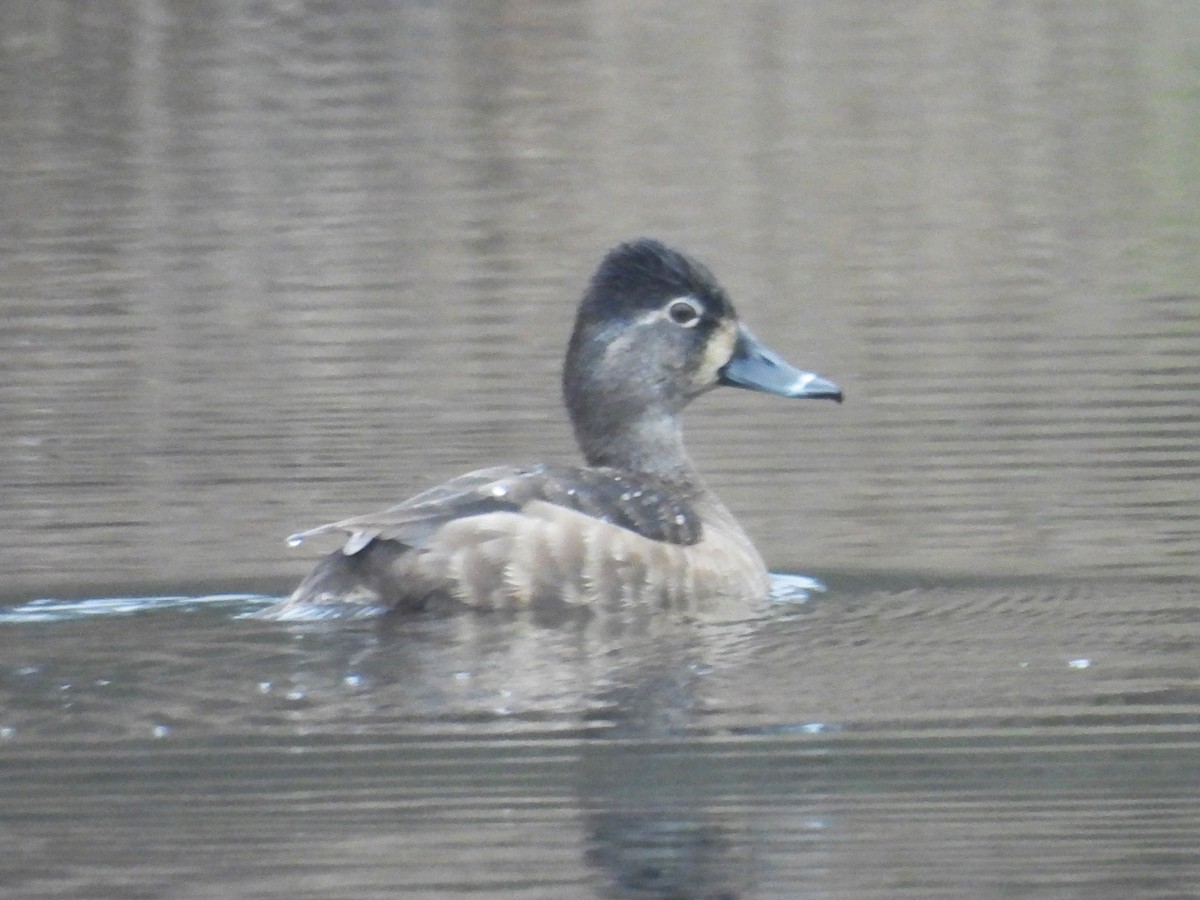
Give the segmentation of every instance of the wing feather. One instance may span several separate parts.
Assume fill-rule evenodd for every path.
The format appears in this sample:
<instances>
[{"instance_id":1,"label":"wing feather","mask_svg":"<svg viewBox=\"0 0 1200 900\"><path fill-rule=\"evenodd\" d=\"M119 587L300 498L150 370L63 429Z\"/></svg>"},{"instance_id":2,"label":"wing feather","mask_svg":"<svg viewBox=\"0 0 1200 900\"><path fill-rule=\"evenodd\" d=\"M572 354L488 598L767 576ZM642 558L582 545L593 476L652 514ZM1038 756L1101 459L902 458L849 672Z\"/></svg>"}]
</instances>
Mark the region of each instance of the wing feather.
<instances>
[{"instance_id":1,"label":"wing feather","mask_svg":"<svg viewBox=\"0 0 1200 900\"><path fill-rule=\"evenodd\" d=\"M385 510L326 524L293 535L287 540L294 546L310 537L339 531L350 535L342 551L351 556L378 538L416 547L422 547L438 529L453 520L503 511L518 512L535 500L554 504L630 530L649 539L676 544L694 544L701 538L701 523L692 503L692 492L675 482L608 469L539 465L524 467L491 467L459 476Z\"/></svg>"}]
</instances>

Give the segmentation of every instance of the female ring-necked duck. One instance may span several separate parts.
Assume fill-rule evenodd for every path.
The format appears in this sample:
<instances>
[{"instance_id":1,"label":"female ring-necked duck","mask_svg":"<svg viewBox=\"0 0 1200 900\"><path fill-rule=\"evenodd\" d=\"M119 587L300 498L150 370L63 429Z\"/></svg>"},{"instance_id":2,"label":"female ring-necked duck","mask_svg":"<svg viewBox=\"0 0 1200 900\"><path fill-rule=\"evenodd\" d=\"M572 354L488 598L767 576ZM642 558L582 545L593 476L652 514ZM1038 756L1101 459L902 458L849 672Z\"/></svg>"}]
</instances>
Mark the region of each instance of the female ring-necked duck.
<instances>
[{"instance_id":1,"label":"female ring-necked duck","mask_svg":"<svg viewBox=\"0 0 1200 900\"><path fill-rule=\"evenodd\" d=\"M438 599L486 609L558 603L604 606L632 602L687 608L709 602L750 601L764 597L770 587L766 566L735 518L701 481L683 446L680 415L690 400L722 384L796 398L843 399L835 383L791 366L740 325L728 297L705 266L654 240L640 239L615 247L602 261L581 301L563 369L563 395L586 465L501 466L465 474L383 511L322 526L291 536L289 544L330 531L349 534L343 546L325 557L286 600L263 613L269 618L309 618L393 609L419 609Z\"/></svg>"}]
</instances>

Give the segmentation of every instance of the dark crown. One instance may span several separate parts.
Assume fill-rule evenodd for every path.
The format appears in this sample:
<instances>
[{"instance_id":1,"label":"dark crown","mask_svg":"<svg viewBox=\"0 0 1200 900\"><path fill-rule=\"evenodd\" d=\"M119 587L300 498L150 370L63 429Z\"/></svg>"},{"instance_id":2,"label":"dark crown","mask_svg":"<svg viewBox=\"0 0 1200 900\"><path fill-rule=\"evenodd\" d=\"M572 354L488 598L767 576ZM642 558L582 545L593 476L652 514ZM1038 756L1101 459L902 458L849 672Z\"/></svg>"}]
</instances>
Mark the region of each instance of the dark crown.
<instances>
[{"instance_id":1,"label":"dark crown","mask_svg":"<svg viewBox=\"0 0 1200 900\"><path fill-rule=\"evenodd\" d=\"M732 307L725 293L709 270L699 262L653 239L641 238L617 246L607 254L593 277L581 311L590 317L603 318L622 312L628 314L659 307L671 297L692 296L705 302L712 316L725 316L732 313Z\"/></svg>"}]
</instances>

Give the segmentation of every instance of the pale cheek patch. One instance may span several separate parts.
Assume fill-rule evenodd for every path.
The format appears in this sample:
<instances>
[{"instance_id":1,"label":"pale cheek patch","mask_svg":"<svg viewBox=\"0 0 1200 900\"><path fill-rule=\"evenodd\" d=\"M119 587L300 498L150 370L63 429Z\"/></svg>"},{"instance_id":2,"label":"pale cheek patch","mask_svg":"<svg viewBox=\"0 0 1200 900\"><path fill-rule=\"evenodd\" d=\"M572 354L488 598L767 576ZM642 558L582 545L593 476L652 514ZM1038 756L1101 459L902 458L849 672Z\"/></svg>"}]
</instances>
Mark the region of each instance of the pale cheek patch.
<instances>
[{"instance_id":1,"label":"pale cheek patch","mask_svg":"<svg viewBox=\"0 0 1200 900\"><path fill-rule=\"evenodd\" d=\"M706 345L702 359L693 377L693 383L696 388L703 389L710 387L718 380L718 373L731 359L737 343L737 328L731 322L722 322L712 333Z\"/></svg>"}]
</instances>

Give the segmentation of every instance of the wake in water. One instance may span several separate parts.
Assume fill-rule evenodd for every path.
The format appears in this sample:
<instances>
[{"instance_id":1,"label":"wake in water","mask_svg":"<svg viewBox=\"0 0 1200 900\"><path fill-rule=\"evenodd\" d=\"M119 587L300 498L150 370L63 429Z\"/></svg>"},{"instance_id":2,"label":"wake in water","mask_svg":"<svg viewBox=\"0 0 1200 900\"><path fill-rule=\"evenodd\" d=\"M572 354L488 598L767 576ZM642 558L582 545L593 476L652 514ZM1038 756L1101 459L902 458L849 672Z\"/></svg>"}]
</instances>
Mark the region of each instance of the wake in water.
<instances>
[{"instance_id":1,"label":"wake in water","mask_svg":"<svg viewBox=\"0 0 1200 900\"><path fill-rule=\"evenodd\" d=\"M247 611L278 601L278 597L255 594L219 594L207 596L160 596L93 598L76 600L39 599L0 611L0 625L68 621L96 617L122 616L160 610L188 609L200 607L232 607L241 611Z\"/></svg>"},{"instance_id":2,"label":"wake in water","mask_svg":"<svg viewBox=\"0 0 1200 900\"><path fill-rule=\"evenodd\" d=\"M155 596L92 598L76 600L38 599L7 609L0 610L0 625L70 621L96 617L122 616L165 610L228 607L240 617L252 617L255 612L279 601L280 597L258 594L230 593L202 596ZM812 593L826 591L825 585L815 578L801 574L772 574L772 585L768 601L774 603L793 603L807 601ZM312 615L308 620L319 620L322 616ZM387 610L378 609L374 614L379 615Z\"/></svg>"}]
</instances>

